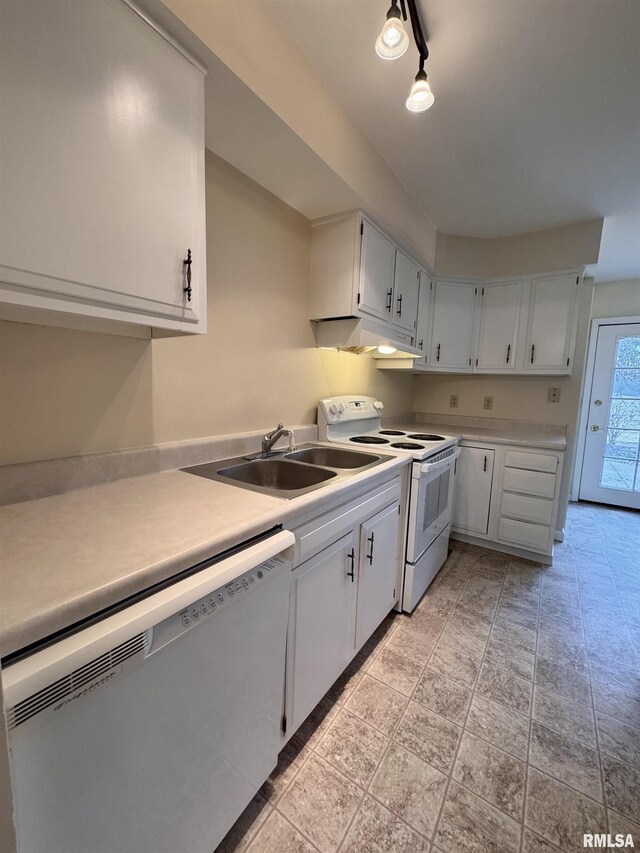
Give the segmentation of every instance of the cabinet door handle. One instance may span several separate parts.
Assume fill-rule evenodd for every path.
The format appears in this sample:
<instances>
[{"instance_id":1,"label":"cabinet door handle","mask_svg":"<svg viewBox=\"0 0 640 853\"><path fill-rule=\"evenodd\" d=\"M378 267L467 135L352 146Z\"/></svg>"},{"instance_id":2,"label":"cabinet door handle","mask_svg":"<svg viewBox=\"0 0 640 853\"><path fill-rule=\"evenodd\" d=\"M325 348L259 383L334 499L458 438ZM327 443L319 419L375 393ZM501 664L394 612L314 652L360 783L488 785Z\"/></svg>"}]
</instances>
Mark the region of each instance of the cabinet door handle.
<instances>
[{"instance_id":1,"label":"cabinet door handle","mask_svg":"<svg viewBox=\"0 0 640 853\"><path fill-rule=\"evenodd\" d=\"M192 273L191 269L192 261L192 254L191 249L188 249L187 258L183 260L183 265L186 266L186 278L187 286L183 288L183 292L187 294L187 299L190 303L192 295L192 288L191 284L192 278Z\"/></svg>"},{"instance_id":2,"label":"cabinet door handle","mask_svg":"<svg viewBox=\"0 0 640 853\"><path fill-rule=\"evenodd\" d=\"M423 339L421 339L418 344L418 346L422 351L423 349Z\"/></svg>"},{"instance_id":3,"label":"cabinet door handle","mask_svg":"<svg viewBox=\"0 0 640 853\"><path fill-rule=\"evenodd\" d=\"M392 299L393 291L391 287L387 292L387 300L386 309L390 314L392 310Z\"/></svg>"},{"instance_id":4,"label":"cabinet door handle","mask_svg":"<svg viewBox=\"0 0 640 853\"><path fill-rule=\"evenodd\" d=\"M508 344L506 356L506 363L508 364L510 361L511 348L511 344Z\"/></svg>"},{"instance_id":5,"label":"cabinet door handle","mask_svg":"<svg viewBox=\"0 0 640 853\"><path fill-rule=\"evenodd\" d=\"M439 363L440 357L441 345L439 342L437 345L437 352L436 361L438 361Z\"/></svg>"},{"instance_id":6,"label":"cabinet door handle","mask_svg":"<svg viewBox=\"0 0 640 853\"><path fill-rule=\"evenodd\" d=\"M530 363L533 364L534 362L535 347L532 343L531 350Z\"/></svg>"},{"instance_id":7,"label":"cabinet door handle","mask_svg":"<svg viewBox=\"0 0 640 853\"><path fill-rule=\"evenodd\" d=\"M398 305L396 313L398 317L401 317L402 313L402 301L403 297L401 293L397 298L397 301Z\"/></svg>"},{"instance_id":8,"label":"cabinet door handle","mask_svg":"<svg viewBox=\"0 0 640 853\"><path fill-rule=\"evenodd\" d=\"M350 552L346 555L351 561L351 570L347 572L347 576L351 578L351 582L353 583L355 578L355 550L353 547Z\"/></svg>"},{"instance_id":9,"label":"cabinet door handle","mask_svg":"<svg viewBox=\"0 0 640 853\"><path fill-rule=\"evenodd\" d=\"M487 457L485 454L484 458L483 471L486 472L487 470Z\"/></svg>"},{"instance_id":10,"label":"cabinet door handle","mask_svg":"<svg viewBox=\"0 0 640 853\"><path fill-rule=\"evenodd\" d=\"M368 561L369 559L370 566L373 562L374 548L374 533L372 532L371 536L366 540L371 543L371 547L370 552L367 556Z\"/></svg>"}]
</instances>

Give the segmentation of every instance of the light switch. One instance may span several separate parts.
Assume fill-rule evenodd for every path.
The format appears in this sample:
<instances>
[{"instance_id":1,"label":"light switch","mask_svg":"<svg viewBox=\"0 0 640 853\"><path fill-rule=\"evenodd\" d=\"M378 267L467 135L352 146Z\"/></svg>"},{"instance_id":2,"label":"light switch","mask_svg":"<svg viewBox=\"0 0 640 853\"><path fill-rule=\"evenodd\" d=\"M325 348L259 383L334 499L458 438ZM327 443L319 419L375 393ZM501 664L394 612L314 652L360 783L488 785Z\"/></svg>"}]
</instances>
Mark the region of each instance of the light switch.
<instances>
[{"instance_id":1,"label":"light switch","mask_svg":"<svg viewBox=\"0 0 640 853\"><path fill-rule=\"evenodd\" d=\"M491 396L486 396L484 397L484 401L483 408L486 410L491 410L493 407L493 397Z\"/></svg>"}]
</instances>

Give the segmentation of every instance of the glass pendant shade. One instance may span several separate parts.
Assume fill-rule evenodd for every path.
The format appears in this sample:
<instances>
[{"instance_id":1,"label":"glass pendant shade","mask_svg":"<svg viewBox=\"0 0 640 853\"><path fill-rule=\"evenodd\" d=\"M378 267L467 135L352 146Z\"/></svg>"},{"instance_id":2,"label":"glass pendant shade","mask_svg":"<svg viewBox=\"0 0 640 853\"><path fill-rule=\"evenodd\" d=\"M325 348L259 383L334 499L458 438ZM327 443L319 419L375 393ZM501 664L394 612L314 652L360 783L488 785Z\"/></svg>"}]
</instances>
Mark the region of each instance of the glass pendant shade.
<instances>
[{"instance_id":1,"label":"glass pendant shade","mask_svg":"<svg viewBox=\"0 0 640 853\"><path fill-rule=\"evenodd\" d=\"M406 51L409 45L409 38L404 28L402 21L399 17L392 16L386 20L381 32L376 41L375 48L377 55L382 58L388 60L393 60L402 56Z\"/></svg>"},{"instance_id":2,"label":"glass pendant shade","mask_svg":"<svg viewBox=\"0 0 640 853\"><path fill-rule=\"evenodd\" d=\"M431 90L424 71L420 71L416 77L408 98L407 97L406 106L409 111L416 112L420 112L425 111L431 107L434 102L434 96Z\"/></svg>"}]
</instances>

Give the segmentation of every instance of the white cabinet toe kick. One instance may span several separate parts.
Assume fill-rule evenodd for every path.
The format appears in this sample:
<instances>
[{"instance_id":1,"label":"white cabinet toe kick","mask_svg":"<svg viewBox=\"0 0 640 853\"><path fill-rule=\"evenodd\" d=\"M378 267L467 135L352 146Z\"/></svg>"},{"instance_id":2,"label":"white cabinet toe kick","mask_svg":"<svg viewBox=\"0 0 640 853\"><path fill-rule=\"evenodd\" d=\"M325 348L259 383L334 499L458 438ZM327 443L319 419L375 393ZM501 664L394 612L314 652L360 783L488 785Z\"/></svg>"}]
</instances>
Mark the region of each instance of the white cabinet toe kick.
<instances>
[{"instance_id":1,"label":"white cabinet toe kick","mask_svg":"<svg viewBox=\"0 0 640 853\"><path fill-rule=\"evenodd\" d=\"M456 539L551 565L564 452L523 447L512 447L482 442L463 442L457 473L456 495L451 536Z\"/></svg>"}]
</instances>

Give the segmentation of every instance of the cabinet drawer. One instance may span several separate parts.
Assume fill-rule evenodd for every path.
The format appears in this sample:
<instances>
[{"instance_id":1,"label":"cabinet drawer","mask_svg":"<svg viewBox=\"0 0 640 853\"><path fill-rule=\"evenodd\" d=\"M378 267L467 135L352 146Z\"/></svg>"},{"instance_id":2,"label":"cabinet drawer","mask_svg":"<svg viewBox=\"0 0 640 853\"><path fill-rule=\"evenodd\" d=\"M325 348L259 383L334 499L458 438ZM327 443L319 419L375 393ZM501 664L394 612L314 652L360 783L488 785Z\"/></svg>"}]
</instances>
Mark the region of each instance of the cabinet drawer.
<instances>
[{"instance_id":1,"label":"cabinet drawer","mask_svg":"<svg viewBox=\"0 0 640 853\"><path fill-rule=\"evenodd\" d=\"M551 539L551 531L549 527L501 517L499 521L498 540L536 551L548 552Z\"/></svg>"},{"instance_id":2,"label":"cabinet drawer","mask_svg":"<svg viewBox=\"0 0 640 853\"><path fill-rule=\"evenodd\" d=\"M526 496L503 491L502 497L500 514L504 516L509 516L526 521L534 522L539 524L550 525L552 520L553 510L553 501L540 498Z\"/></svg>"},{"instance_id":3,"label":"cabinet drawer","mask_svg":"<svg viewBox=\"0 0 640 853\"><path fill-rule=\"evenodd\" d=\"M555 455L541 454L527 452L508 450L505 454L505 465L510 467L535 471L555 473L558 466L558 459Z\"/></svg>"},{"instance_id":4,"label":"cabinet drawer","mask_svg":"<svg viewBox=\"0 0 640 853\"><path fill-rule=\"evenodd\" d=\"M515 468L506 467L504 471L503 484L503 489L507 490L540 497L553 498L555 492L556 478L556 474L545 473Z\"/></svg>"}]
</instances>

